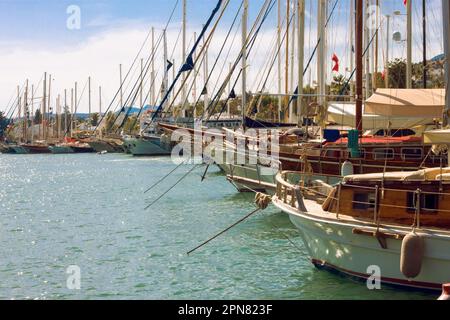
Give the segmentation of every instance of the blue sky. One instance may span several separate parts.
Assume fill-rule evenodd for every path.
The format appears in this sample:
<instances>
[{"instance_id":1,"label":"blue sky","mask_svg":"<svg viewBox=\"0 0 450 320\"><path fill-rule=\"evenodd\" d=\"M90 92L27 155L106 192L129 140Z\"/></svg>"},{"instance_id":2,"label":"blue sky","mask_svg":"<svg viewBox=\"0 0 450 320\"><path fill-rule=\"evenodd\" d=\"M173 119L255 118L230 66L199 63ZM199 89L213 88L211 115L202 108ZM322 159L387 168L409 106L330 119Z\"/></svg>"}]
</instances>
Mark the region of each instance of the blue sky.
<instances>
[{"instance_id":1,"label":"blue sky","mask_svg":"<svg viewBox=\"0 0 450 320\"><path fill-rule=\"evenodd\" d=\"M118 65L123 63L125 70L129 67L151 26L155 26L157 35L169 17L176 0L36 0L0 0L0 74L0 110L4 108L17 85L29 79L31 83L37 84L45 71L52 74L55 95L74 86L76 80L81 87L86 81L87 77L91 75L95 87L102 85L105 105L118 88ZM348 58L350 54L349 35L349 0L339 0L336 12L331 21L328 31L327 69L330 70L326 77L331 78L331 55L335 53L340 57L343 73L348 65ZM257 80L261 77L260 72L268 60L276 26L276 5L258 41L257 52L250 57L249 82L253 86L250 90L256 91ZM441 0L427 0L428 5L429 35L428 43L430 57L442 52ZM192 41L194 31L198 31L216 4L216 0L188 0L188 42ZM211 65L240 4L240 0L231 0L211 45ZM316 42L316 0L306 0L305 47L305 57L309 56ZM420 60L422 47L421 22L421 1L413 0L414 42L414 60ZM69 5L78 5L81 10L81 30L69 30L66 26L67 15L66 10ZM178 6L168 33L169 52L175 44L181 20L181 7ZM380 0L383 15L390 14L395 10L405 11L403 0ZM249 29L257 13L264 0L249 0ZM391 57L406 57L406 47L404 43L393 43ZM393 20L391 31L405 31L405 17L399 16ZM220 62L227 65L238 53L239 35L228 60ZM314 58L311 70L307 75L306 83L315 80L316 63ZM380 61L384 61L385 35L382 30L380 49ZM273 75L267 89L273 92L277 89ZM180 63L180 53L177 48L174 58L176 63ZM158 58L157 69L162 67L162 58ZM282 0L282 8L284 12L286 0ZM333 4L335 0L329 0L329 8ZM83 102L81 109L87 108Z\"/></svg>"}]
</instances>

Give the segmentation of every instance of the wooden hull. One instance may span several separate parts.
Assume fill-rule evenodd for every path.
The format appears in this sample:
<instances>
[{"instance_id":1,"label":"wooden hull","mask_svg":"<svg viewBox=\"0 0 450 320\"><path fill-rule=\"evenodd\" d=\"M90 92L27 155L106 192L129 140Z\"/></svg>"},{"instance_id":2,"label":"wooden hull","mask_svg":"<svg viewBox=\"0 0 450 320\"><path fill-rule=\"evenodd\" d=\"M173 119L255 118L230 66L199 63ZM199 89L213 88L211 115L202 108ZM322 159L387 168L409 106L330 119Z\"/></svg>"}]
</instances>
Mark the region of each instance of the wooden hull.
<instances>
[{"instance_id":1,"label":"wooden hull","mask_svg":"<svg viewBox=\"0 0 450 320\"><path fill-rule=\"evenodd\" d=\"M50 149L53 154L69 154L74 153L73 149L67 146L50 146Z\"/></svg>"}]
</instances>

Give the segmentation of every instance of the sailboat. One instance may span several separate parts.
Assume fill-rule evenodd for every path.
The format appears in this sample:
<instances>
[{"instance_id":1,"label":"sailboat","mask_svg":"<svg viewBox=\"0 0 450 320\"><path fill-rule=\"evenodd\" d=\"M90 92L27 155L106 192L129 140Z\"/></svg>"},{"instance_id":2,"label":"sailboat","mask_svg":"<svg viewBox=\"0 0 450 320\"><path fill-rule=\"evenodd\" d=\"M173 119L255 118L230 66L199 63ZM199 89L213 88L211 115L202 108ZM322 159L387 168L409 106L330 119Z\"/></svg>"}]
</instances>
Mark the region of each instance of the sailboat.
<instances>
[{"instance_id":1,"label":"sailboat","mask_svg":"<svg viewBox=\"0 0 450 320\"><path fill-rule=\"evenodd\" d=\"M184 86L185 73L195 69L194 55L198 47L206 32L222 5L222 0L218 1L209 18L195 42L189 54L186 55L185 46L186 18L186 1L183 1L183 57L184 63L181 67L179 72L174 78L170 86L168 84L168 73L169 69L167 63L167 46L165 29L163 34L164 44L164 56L165 70L162 88L162 99L158 107L150 116L148 120L144 122L144 127L141 131L141 137L126 137L125 144L133 155L170 155L172 144L165 133L164 124L176 124L177 129L179 125L194 126L193 120L185 117L175 120L171 120L164 117L166 108L173 90L179 79L183 76L183 94L182 101L185 101L186 94Z\"/></svg>"},{"instance_id":2,"label":"sailboat","mask_svg":"<svg viewBox=\"0 0 450 320\"><path fill-rule=\"evenodd\" d=\"M377 271L376 277L383 283L422 289L440 290L442 284L450 282L450 197L450 169L442 165L438 167L408 172L382 172L369 174L352 174L344 177L341 182L333 185L323 180L312 180L302 177L300 172L283 171L276 175L276 193L273 199L274 205L289 215L292 222L300 231L312 263L319 268L330 269L361 280L372 278ZM361 32L358 32L356 46L358 67L357 93L362 89ZM429 133L427 140L434 143L446 141L438 139L446 136L441 131ZM362 24L362 0L357 0L357 33ZM444 19L448 25L450 14L448 1L443 1ZM444 30L447 58L449 53L448 26ZM446 110L448 110L448 92L449 74L447 74L447 99Z\"/></svg>"}]
</instances>

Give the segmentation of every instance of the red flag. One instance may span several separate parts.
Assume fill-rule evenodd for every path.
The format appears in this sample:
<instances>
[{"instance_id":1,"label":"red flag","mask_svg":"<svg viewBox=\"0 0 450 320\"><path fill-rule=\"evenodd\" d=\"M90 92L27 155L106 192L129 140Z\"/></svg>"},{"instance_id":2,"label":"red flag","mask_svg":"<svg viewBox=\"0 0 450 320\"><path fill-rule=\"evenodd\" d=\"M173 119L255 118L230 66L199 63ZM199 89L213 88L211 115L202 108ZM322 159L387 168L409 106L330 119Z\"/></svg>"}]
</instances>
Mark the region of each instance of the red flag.
<instances>
[{"instance_id":1,"label":"red flag","mask_svg":"<svg viewBox=\"0 0 450 320\"><path fill-rule=\"evenodd\" d=\"M407 5L408 1L409 0L405 0L403 1L405 6Z\"/></svg>"},{"instance_id":2,"label":"red flag","mask_svg":"<svg viewBox=\"0 0 450 320\"><path fill-rule=\"evenodd\" d=\"M337 72L339 72L339 59L336 54L333 54L332 59L333 62L335 63L332 69L332 71Z\"/></svg>"}]
</instances>

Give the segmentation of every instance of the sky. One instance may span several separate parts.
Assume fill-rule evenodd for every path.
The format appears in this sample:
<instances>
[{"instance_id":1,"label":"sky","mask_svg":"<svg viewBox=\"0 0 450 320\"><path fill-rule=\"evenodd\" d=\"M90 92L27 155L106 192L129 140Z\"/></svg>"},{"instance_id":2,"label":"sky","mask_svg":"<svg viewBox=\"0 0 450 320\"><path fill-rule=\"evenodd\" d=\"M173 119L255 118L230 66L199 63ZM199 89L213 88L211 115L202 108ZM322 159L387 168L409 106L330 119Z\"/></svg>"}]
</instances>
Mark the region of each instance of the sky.
<instances>
[{"instance_id":1,"label":"sky","mask_svg":"<svg viewBox=\"0 0 450 320\"><path fill-rule=\"evenodd\" d=\"M151 41L144 42L151 27L155 28L156 42L178 0L69 0L0 0L0 110L5 110L14 96L17 85L22 86L27 79L35 86L35 96L42 96L41 80L45 71L52 75L52 105L58 94L63 95L66 88L69 92L77 81L80 104L78 112L86 112L88 108L86 85L89 75L92 80L92 110L99 110L98 86L102 86L102 98L103 112L119 89L119 64L123 64L123 73L127 74L142 45L144 49L138 57L145 59L151 54ZM348 74L350 51L349 10L350 0L337 0L338 4L327 29L327 50L325 59L328 81L332 76L332 53L340 58L341 73ZM259 91L264 80L275 48L277 17L277 6L275 5L263 27L248 60L248 91ZM428 10L428 50L429 58L442 53L442 24L440 0L427 0ZM187 0L188 48L192 46L194 32L199 32L216 4L216 0ZM234 61L240 51L240 22L239 18L226 45L227 58L223 55L219 58L215 72L210 81L209 91L213 92L223 78L229 63ZM240 5L242 0L231 0L209 46L208 65L212 67ZM317 0L306 0L305 43L305 61L307 61L317 40ZM179 68L182 59L180 45L174 50L181 27L181 7L179 2L167 31L168 52L175 62L175 68ZM413 57L415 61L421 60L422 44L421 17L421 1L413 0ZM392 15L395 10L405 13L404 0L380 0L382 15ZM249 0L249 30L263 4L264 0ZM391 32L400 31L404 36L406 29L406 17L401 15L392 19ZM406 44L402 43L391 43L391 57L406 57ZM124 85L125 97L129 94L131 87L139 73L137 63L132 70ZM163 67L162 50L158 50L155 60L155 67L158 74L156 82L159 89ZM273 69L267 78L266 91L277 92L277 72ZM382 22L380 41L380 70L385 59L386 36ZM313 58L310 70L305 75L305 83L313 83L316 76L316 58ZM203 70L199 70L196 94L202 89L204 77ZM80 25L72 24L74 15L73 7L80 10ZM299 51L294 42L294 53L288 55L294 62L292 70L296 70L295 56ZM150 81L146 78L144 93L150 91ZM281 0L283 19L287 1ZM328 5L330 11L336 0L330 0ZM294 87L296 80L292 79L289 86ZM284 54L284 45L280 54Z\"/></svg>"}]
</instances>

